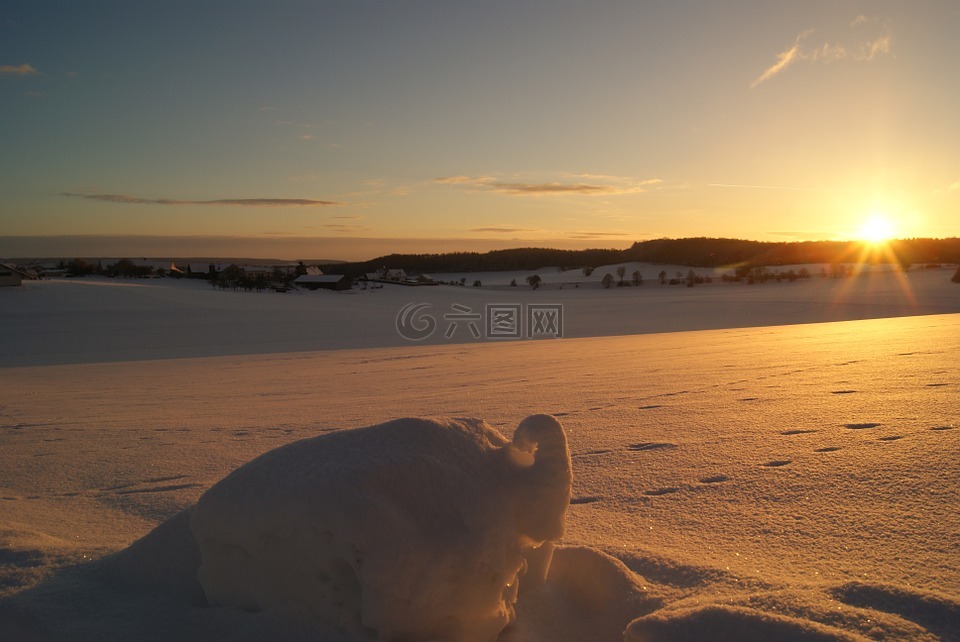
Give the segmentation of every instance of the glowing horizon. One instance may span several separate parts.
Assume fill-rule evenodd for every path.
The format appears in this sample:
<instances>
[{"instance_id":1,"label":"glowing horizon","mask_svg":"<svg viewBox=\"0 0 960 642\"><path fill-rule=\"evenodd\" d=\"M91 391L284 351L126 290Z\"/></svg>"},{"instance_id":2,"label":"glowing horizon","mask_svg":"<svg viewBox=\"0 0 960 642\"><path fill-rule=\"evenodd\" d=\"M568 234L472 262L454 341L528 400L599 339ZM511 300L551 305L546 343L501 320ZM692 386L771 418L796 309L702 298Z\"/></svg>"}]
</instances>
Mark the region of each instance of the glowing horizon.
<instances>
[{"instance_id":1,"label":"glowing horizon","mask_svg":"<svg viewBox=\"0 0 960 642\"><path fill-rule=\"evenodd\" d=\"M959 235L960 179L956 169L960 96L949 62L960 58L960 16L947 0L934 0L915 12L889 1L820 6L753 0L740 11L709 5L690 9L656 3L551 3L544 0L408 7L360 1L341 6L284 0L272 11L255 5L233 7L225 30L222 11L174 1L157 7L107 1L96 16L77 5L51 15L28 3L4 10L0 89L6 119L0 126L0 221L5 235L24 237L225 237L258 240L336 238L353 247L373 238L436 246L440 239L462 239L476 245L552 245L613 247L653 238L720 237L767 241L840 240L877 233L860 230L865 214L883 210L896 228L886 236L943 238Z\"/></svg>"}]
</instances>

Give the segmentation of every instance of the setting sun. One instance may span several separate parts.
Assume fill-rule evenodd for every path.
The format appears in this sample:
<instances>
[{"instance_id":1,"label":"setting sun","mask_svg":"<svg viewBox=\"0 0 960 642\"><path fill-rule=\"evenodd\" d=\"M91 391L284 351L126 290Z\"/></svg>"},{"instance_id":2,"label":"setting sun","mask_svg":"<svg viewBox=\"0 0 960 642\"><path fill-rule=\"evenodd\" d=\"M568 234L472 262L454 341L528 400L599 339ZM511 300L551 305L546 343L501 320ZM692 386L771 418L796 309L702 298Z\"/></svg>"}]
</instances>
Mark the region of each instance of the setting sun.
<instances>
[{"instance_id":1,"label":"setting sun","mask_svg":"<svg viewBox=\"0 0 960 642\"><path fill-rule=\"evenodd\" d=\"M870 217L862 224L859 230L859 236L862 240L873 243L882 243L891 239L895 232L893 225L885 216L878 214Z\"/></svg>"}]
</instances>

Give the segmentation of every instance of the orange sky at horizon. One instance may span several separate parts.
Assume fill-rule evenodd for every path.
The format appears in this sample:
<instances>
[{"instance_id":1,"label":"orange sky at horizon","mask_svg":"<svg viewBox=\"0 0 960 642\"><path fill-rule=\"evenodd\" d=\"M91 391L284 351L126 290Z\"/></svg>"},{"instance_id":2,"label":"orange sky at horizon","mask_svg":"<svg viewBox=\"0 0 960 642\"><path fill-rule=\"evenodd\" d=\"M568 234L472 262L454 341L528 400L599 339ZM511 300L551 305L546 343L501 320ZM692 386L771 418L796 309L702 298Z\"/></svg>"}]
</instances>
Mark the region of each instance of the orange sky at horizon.
<instances>
[{"instance_id":1,"label":"orange sky at horizon","mask_svg":"<svg viewBox=\"0 0 960 642\"><path fill-rule=\"evenodd\" d=\"M18 0L0 9L0 100L6 116L0 126L0 255L26 255L26 248L75 250L125 237L129 253L145 254L163 238L208 239L204 249L319 245L346 260L398 251L438 251L521 246L621 247L652 238L717 237L772 241L838 240L880 236L945 238L959 235L960 183L955 150L960 148L960 86L953 81L953 61L960 60L960 10L948 0L789 3L752 0L732 6L632 1L576 2L382 4L365 0L343 4L286 0L269 6L239 5L227 11L179 1L143 7L111 0L92 10L69 4L55 15Z\"/></svg>"}]
</instances>

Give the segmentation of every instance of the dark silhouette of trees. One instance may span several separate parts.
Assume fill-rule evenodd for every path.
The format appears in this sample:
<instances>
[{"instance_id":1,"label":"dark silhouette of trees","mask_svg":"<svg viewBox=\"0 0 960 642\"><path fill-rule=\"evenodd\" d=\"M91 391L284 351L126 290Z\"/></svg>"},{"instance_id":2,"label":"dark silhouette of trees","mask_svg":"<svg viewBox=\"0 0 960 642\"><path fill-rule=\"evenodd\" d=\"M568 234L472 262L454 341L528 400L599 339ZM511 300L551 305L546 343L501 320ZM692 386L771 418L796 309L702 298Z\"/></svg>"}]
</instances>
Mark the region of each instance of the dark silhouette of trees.
<instances>
[{"instance_id":1,"label":"dark silhouette of trees","mask_svg":"<svg viewBox=\"0 0 960 642\"><path fill-rule=\"evenodd\" d=\"M934 263L960 263L960 238L936 239L901 239L886 244L889 251L877 251L858 241L761 242L748 240L700 237L679 239L657 239L635 243L626 250L605 249L567 250L543 248L520 248L485 252L458 252L442 254L393 254L364 261L338 264L337 271L356 277L379 269L385 265L400 268L413 273L464 273L486 271L533 271L549 266L558 266L561 270L580 269L588 277L595 266L640 262L691 267L718 267L730 269L742 265L748 269L757 266L775 267L784 265L857 263L862 261L909 262L915 265ZM666 274L660 280L666 284Z\"/></svg>"},{"instance_id":2,"label":"dark silhouette of trees","mask_svg":"<svg viewBox=\"0 0 960 642\"><path fill-rule=\"evenodd\" d=\"M960 283L960 267L958 267L957 271L956 271L951 279L951 282L956 283Z\"/></svg>"},{"instance_id":3,"label":"dark silhouette of trees","mask_svg":"<svg viewBox=\"0 0 960 642\"><path fill-rule=\"evenodd\" d=\"M614 277L610 273L606 273L601 282L604 288L609 289L612 285L614 281Z\"/></svg>"},{"instance_id":4,"label":"dark silhouette of trees","mask_svg":"<svg viewBox=\"0 0 960 642\"><path fill-rule=\"evenodd\" d=\"M621 265L616 268L616 272L619 279L618 286L621 287L624 285L624 277L626 273L626 267L623 265Z\"/></svg>"},{"instance_id":5,"label":"dark silhouette of trees","mask_svg":"<svg viewBox=\"0 0 960 642\"><path fill-rule=\"evenodd\" d=\"M96 267L87 263L87 262L82 259L78 258L67 263L65 267L68 275L76 277L80 276L84 276L92 274L96 271Z\"/></svg>"},{"instance_id":6,"label":"dark silhouette of trees","mask_svg":"<svg viewBox=\"0 0 960 642\"><path fill-rule=\"evenodd\" d=\"M632 273L632 281L634 286L638 286L642 285L643 281L641 271L637 270Z\"/></svg>"},{"instance_id":7,"label":"dark silhouette of trees","mask_svg":"<svg viewBox=\"0 0 960 642\"><path fill-rule=\"evenodd\" d=\"M665 285L666 283L667 277L667 273L665 270L661 270L658 275L659 280L661 285Z\"/></svg>"},{"instance_id":8,"label":"dark silhouette of trees","mask_svg":"<svg viewBox=\"0 0 960 642\"><path fill-rule=\"evenodd\" d=\"M150 275L152 271L151 267L146 265L138 266L131 260L127 258L122 258L112 265L108 265L104 271L106 275L112 277L135 278L142 278Z\"/></svg>"},{"instance_id":9,"label":"dark silhouette of trees","mask_svg":"<svg viewBox=\"0 0 960 642\"><path fill-rule=\"evenodd\" d=\"M535 290L540 286L542 282L542 278L537 274L533 274L526 278L526 282Z\"/></svg>"}]
</instances>

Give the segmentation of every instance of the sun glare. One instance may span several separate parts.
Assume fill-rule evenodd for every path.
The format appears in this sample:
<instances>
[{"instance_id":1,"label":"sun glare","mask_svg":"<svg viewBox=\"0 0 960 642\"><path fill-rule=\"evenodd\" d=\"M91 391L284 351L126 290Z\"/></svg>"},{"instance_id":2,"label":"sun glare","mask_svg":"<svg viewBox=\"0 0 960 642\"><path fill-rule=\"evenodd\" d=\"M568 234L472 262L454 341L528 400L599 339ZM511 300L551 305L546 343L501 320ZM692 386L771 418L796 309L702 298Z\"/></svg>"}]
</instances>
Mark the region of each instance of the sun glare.
<instances>
[{"instance_id":1,"label":"sun glare","mask_svg":"<svg viewBox=\"0 0 960 642\"><path fill-rule=\"evenodd\" d=\"M894 227L887 217L881 214L876 214L867 219L861 226L859 232L859 237L863 240L874 244L887 242L894 236Z\"/></svg>"}]
</instances>

